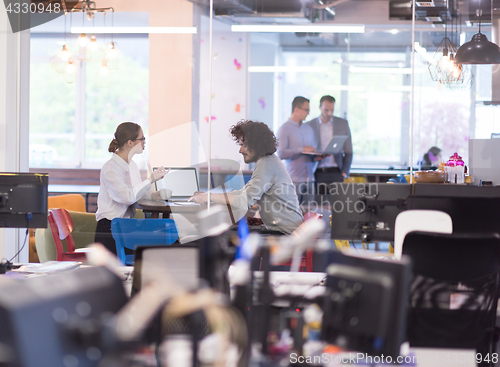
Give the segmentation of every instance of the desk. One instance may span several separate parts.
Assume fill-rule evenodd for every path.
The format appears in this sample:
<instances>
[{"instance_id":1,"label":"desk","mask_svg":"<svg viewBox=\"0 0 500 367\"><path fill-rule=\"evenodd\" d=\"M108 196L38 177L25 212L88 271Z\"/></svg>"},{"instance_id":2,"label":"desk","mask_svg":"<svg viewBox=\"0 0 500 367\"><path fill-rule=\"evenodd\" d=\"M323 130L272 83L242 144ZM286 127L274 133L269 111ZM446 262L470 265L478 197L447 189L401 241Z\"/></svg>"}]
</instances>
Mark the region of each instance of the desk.
<instances>
[{"instance_id":1,"label":"desk","mask_svg":"<svg viewBox=\"0 0 500 367\"><path fill-rule=\"evenodd\" d=\"M359 176L366 177L367 182L383 183L388 181L388 179L397 177L397 175L402 174L409 174L409 169L400 169L388 170L378 169L356 168L352 168L350 171L350 176Z\"/></svg>"},{"instance_id":2,"label":"desk","mask_svg":"<svg viewBox=\"0 0 500 367\"><path fill-rule=\"evenodd\" d=\"M61 193L68 194L70 193L85 194L86 211L88 212L88 200L90 194L98 194L100 186L98 185L70 185L48 184L48 193Z\"/></svg>"},{"instance_id":3,"label":"desk","mask_svg":"<svg viewBox=\"0 0 500 367\"><path fill-rule=\"evenodd\" d=\"M158 218L160 213L162 213L164 218L170 218L170 215L172 212L182 214L195 214L207 208L207 205L180 205L163 201L156 201L144 199L140 199L135 205L136 208L141 209L146 213L151 213L152 218Z\"/></svg>"}]
</instances>

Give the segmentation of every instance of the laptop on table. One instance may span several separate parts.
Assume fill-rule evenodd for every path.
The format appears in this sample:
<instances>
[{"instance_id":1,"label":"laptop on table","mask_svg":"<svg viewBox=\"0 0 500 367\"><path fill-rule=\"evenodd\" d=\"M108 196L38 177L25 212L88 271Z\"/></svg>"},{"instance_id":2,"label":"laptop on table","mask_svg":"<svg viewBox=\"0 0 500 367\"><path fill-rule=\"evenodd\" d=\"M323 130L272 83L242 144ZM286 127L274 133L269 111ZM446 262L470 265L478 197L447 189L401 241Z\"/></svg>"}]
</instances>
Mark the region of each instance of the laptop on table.
<instances>
[{"instance_id":1,"label":"laptop on table","mask_svg":"<svg viewBox=\"0 0 500 367\"><path fill-rule=\"evenodd\" d=\"M339 153L342 151L344 144L347 139L347 135L334 135L331 140L323 151L324 152L302 152L302 154L313 155L323 155L327 154L334 155Z\"/></svg>"},{"instance_id":2,"label":"laptop on table","mask_svg":"<svg viewBox=\"0 0 500 367\"><path fill-rule=\"evenodd\" d=\"M157 191L164 188L172 190L172 195L168 202L187 202L190 197L197 191L199 191L199 186L196 168L192 167L187 167L183 168L171 168L170 172L163 177L164 178L155 182ZM155 170L159 167L154 167L153 170Z\"/></svg>"}]
</instances>

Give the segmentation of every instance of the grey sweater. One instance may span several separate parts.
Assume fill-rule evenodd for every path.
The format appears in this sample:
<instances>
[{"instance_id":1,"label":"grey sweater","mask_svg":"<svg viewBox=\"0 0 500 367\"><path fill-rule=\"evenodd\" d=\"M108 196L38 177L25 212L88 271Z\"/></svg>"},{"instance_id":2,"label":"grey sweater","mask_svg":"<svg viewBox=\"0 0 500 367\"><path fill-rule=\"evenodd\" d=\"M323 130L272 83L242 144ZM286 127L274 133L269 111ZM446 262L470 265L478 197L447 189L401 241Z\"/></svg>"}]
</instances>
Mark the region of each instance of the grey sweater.
<instances>
[{"instance_id":1,"label":"grey sweater","mask_svg":"<svg viewBox=\"0 0 500 367\"><path fill-rule=\"evenodd\" d=\"M238 195L234 202L237 207L246 210L256 204L259 210L261 218L267 228L280 231L287 234L292 232L304 221L294 186L290 177L282 161L274 154L260 158L256 163L250 180L242 189L231 192L232 195Z\"/></svg>"}]
</instances>

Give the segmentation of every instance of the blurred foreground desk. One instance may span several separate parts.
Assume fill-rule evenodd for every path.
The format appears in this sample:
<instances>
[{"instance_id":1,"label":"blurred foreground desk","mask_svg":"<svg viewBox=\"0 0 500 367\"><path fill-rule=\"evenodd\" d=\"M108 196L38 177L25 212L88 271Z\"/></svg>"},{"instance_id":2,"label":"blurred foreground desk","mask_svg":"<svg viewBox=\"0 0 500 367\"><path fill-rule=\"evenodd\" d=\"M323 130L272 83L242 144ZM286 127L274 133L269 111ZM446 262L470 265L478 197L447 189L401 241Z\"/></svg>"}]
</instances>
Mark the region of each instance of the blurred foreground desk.
<instances>
[{"instance_id":1,"label":"blurred foreground desk","mask_svg":"<svg viewBox=\"0 0 500 367\"><path fill-rule=\"evenodd\" d=\"M450 367L454 366L467 367L476 367L479 360L485 358L490 360L493 358L498 359L498 356L495 352L488 356L483 356L471 349L449 349L427 348L410 348L409 352L403 356L398 356L399 364L389 363L388 357L367 357L365 353L348 352L331 355L327 354L322 357L328 362L322 365L326 367L371 366L369 367L394 366L431 367Z\"/></svg>"}]
</instances>

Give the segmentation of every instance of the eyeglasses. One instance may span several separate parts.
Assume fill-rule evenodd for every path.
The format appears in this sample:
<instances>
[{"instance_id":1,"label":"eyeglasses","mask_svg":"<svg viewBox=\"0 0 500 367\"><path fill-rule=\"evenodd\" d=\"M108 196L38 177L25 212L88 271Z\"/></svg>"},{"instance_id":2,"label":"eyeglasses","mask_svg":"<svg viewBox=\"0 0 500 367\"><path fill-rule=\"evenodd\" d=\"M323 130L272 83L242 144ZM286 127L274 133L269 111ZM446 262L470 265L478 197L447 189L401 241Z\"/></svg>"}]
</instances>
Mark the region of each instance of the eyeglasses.
<instances>
[{"instance_id":1,"label":"eyeglasses","mask_svg":"<svg viewBox=\"0 0 500 367\"><path fill-rule=\"evenodd\" d=\"M146 138L146 137L143 136L142 138L134 139L134 141L139 140L145 142Z\"/></svg>"},{"instance_id":2,"label":"eyeglasses","mask_svg":"<svg viewBox=\"0 0 500 367\"><path fill-rule=\"evenodd\" d=\"M307 112L308 114L310 111L310 109L306 109L298 107L300 109Z\"/></svg>"}]
</instances>

